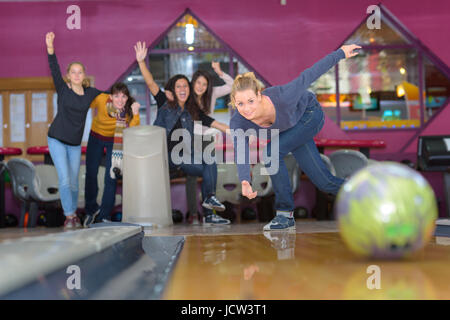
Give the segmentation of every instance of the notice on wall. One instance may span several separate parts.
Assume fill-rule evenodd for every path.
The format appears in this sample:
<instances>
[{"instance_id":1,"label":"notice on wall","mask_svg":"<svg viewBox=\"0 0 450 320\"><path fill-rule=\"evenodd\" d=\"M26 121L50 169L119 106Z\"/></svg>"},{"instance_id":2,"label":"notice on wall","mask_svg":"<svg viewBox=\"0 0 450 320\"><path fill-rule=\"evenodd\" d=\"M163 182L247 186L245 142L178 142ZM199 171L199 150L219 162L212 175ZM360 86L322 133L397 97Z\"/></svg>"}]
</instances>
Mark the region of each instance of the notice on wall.
<instances>
[{"instance_id":1,"label":"notice on wall","mask_svg":"<svg viewBox=\"0 0 450 320\"><path fill-rule=\"evenodd\" d=\"M45 93L33 93L32 96L32 122L47 122L47 94Z\"/></svg>"},{"instance_id":2,"label":"notice on wall","mask_svg":"<svg viewBox=\"0 0 450 320\"><path fill-rule=\"evenodd\" d=\"M53 118L55 118L57 113L57 101L58 97L57 93L54 93L53 96Z\"/></svg>"},{"instance_id":3,"label":"notice on wall","mask_svg":"<svg viewBox=\"0 0 450 320\"><path fill-rule=\"evenodd\" d=\"M0 95L0 125L1 123L0 132L0 147L3 147L3 130L4 126L3 119L3 97L4 96Z\"/></svg>"},{"instance_id":4,"label":"notice on wall","mask_svg":"<svg viewBox=\"0 0 450 320\"><path fill-rule=\"evenodd\" d=\"M10 97L10 140L12 143L17 142L25 142L25 94L11 94Z\"/></svg>"}]
</instances>

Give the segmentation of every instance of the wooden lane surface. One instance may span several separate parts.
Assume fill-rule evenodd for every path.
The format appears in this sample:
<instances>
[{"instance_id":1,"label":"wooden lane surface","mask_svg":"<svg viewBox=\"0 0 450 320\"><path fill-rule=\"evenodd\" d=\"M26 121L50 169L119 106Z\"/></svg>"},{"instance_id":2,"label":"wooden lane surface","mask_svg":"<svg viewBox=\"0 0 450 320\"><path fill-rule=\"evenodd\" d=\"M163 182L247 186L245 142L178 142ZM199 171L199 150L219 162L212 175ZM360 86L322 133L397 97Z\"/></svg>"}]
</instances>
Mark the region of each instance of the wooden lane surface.
<instances>
[{"instance_id":1,"label":"wooden lane surface","mask_svg":"<svg viewBox=\"0 0 450 320\"><path fill-rule=\"evenodd\" d=\"M408 259L400 261L391 261L369 260L355 256L346 248L338 233L313 233L309 234L272 232L270 240L262 234L244 235L188 236L173 273L164 293L164 299L203 299L207 300L224 299L273 299L277 300L298 299L450 299L450 238L434 238L424 249ZM368 273L367 268L372 265L380 266L380 289L369 289L367 283L376 284L373 271ZM444 240L448 244L441 244Z\"/></svg>"}]
</instances>

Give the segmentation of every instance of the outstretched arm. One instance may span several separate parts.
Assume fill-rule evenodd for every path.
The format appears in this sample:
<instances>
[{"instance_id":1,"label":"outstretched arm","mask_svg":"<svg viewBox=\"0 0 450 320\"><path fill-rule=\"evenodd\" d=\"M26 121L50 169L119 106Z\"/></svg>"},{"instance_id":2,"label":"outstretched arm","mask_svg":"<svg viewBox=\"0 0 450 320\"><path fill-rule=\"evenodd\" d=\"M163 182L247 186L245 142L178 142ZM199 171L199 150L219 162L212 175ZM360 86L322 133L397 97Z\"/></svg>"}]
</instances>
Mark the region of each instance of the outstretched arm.
<instances>
[{"instance_id":1,"label":"outstretched arm","mask_svg":"<svg viewBox=\"0 0 450 320\"><path fill-rule=\"evenodd\" d=\"M295 79L287 84L280 87L282 94L292 97L302 94L304 90L308 89L309 86L321 76L338 63L341 59L353 57L359 53L354 49L360 49L361 47L353 44L351 45L345 45L325 57L316 63L311 67L303 71L300 76Z\"/></svg>"},{"instance_id":2,"label":"outstretched arm","mask_svg":"<svg viewBox=\"0 0 450 320\"><path fill-rule=\"evenodd\" d=\"M220 122L211 117L207 115L202 111L199 111L199 119L201 122L203 126L211 127L219 130L225 133L229 133L229 129L230 129L228 125Z\"/></svg>"},{"instance_id":3,"label":"outstretched arm","mask_svg":"<svg viewBox=\"0 0 450 320\"><path fill-rule=\"evenodd\" d=\"M225 83L225 84L221 86L217 86L213 87L213 95L217 98L228 94L232 92L231 91L234 80L231 76L221 70L219 62L212 62L212 67L213 69L216 73Z\"/></svg>"},{"instance_id":4,"label":"outstretched arm","mask_svg":"<svg viewBox=\"0 0 450 320\"><path fill-rule=\"evenodd\" d=\"M148 69L145 62L145 58L147 55L147 49L145 45L145 42L141 42L139 41L134 47L134 48L136 52L136 59L138 63L140 70L149 89L153 96L157 95L160 89L149 70Z\"/></svg>"},{"instance_id":5,"label":"outstretched arm","mask_svg":"<svg viewBox=\"0 0 450 320\"><path fill-rule=\"evenodd\" d=\"M62 77L59 65L55 55L54 47L54 43L55 35L53 32L49 32L46 34L46 38L45 40L47 48L48 58L49 65L54 83L56 91L59 93L67 86Z\"/></svg>"},{"instance_id":6,"label":"outstretched arm","mask_svg":"<svg viewBox=\"0 0 450 320\"><path fill-rule=\"evenodd\" d=\"M361 48L362 47L354 44L350 44L352 45L343 45L340 49L344 51L346 60L348 58L349 58L353 57L357 55L358 55L359 51Z\"/></svg>"},{"instance_id":7,"label":"outstretched arm","mask_svg":"<svg viewBox=\"0 0 450 320\"><path fill-rule=\"evenodd\" d=\"M211 114L214 110L215 102L217 98L224 96L230 93L231 93L232 87L234 80L231 76L221 70L219 62L212 62L212 67L213 69L216 73L225 83L224 85L218 86L213 87L212 94L210 110Z\"/></svg>"}]
</instances>

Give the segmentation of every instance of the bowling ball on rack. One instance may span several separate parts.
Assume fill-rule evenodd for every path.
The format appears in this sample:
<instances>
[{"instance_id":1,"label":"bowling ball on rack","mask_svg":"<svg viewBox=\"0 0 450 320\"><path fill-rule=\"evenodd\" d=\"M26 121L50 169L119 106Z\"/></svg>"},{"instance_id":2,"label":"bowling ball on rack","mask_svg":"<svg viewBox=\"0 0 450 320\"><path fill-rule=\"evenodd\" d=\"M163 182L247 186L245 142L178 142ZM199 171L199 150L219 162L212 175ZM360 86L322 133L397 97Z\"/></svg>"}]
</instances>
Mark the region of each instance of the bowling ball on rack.
<instances>
[{"instance_id":1,"label":"bowling ball on rack","mask_svg":"<svg viewBox=\"0 0 450 320\"><path fill-rule=\"evenodd\" d=\"M7 214L5 217L4 224L5 222L5 227L16 227L18 224L18 220L16 216L12 214Z\"/></svg>"},{"instance_id":2,"label":"bowling ball on rack","mask_svg":"<svg viewBox=\"0 0 450 320\"><path fill-rule=\"evenodd\" d=\"M172 209L172 218L174 223L179 223L183 221L183 215L181 211L177 209Z\"/></svg>"},{"instance_id":3,"label":"bowling ball on rack","mask_svg":"<svg viewBox=\"0 0 450 320\"><path fill-rule=\"evenodd\" d=\"M432 236L435 228L435 221L438 215L437 203L433 190L420 173L403 164L392 162L380 162L361 169L348 180L341 188L336 198L335 213L341 236L349 249L359 255L376 258L400 258L408 256L424 247Z\"/></svg>"},{"instance_id":4,"label":"bowling ball on rack","mask_svg":"<svg viewBox=\"0 0 450 320\"><path fill-rule=\"evenodd\" d=\"M227 201L224 201L223 204L225 206L225 210L221 212L216 212L218 215L225 219L229 219L232 223L236 218L236 213L234 209L234 205L231 203Z\"/></svg>"},{"instance_id":5,"label":"bowling ball on rack","mask_svg":"<svg viewBox=\"0 0 450 320\"><path fill-rule=\"evenodd\" d=\"M308 218L308 209L307 209L303 207L296 207L294 210L294 218L297 219L303 219Z\"/></svg>"},{"instance_id":6,"label":"bowling ball on rack","mask_svg":"<svg viewBox=\"0 0 450 320\"><path fill-rule=\"evenodd\" d=\"M122 212L116 212L112 214L111 217L111 221L116 222L121 222L122 220Z\"/></svg>"},{"instance_id":7,"label":"bowling ball on rack","mask_svg":"<svg viewBox=\"0 0 450 320\"><path fill-rule=\"evenodd\" d=\"M257 217L256 211L252 208L250 207L246 207L248 208L243 209L241 213L241 216L242 220L248 221L251 220L255 220Z\"/></svg>"}]
</instances>

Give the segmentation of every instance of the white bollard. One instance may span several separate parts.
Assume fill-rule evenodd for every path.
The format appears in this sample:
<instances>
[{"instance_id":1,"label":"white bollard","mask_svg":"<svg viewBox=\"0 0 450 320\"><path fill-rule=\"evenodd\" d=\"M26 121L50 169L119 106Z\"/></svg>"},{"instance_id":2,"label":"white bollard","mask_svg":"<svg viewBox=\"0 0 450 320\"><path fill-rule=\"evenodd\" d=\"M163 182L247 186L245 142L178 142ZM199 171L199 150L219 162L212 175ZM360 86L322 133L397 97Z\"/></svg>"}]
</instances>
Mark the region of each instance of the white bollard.
<instances>
[{"instance_id":1,"label":"white bollard","mask_svg":"<svg viewBox=\"0 0 450 320\"><path fill-rule=\"evenodd\" d=\"M123 216L122 221L132 223L139 224L143 226L166 226L173 225L171 204L169 170L168 165L168 154L166 142L166 130L157 126L142 125L125 129L123 136Z\"/></svg>"}]
</instances>

